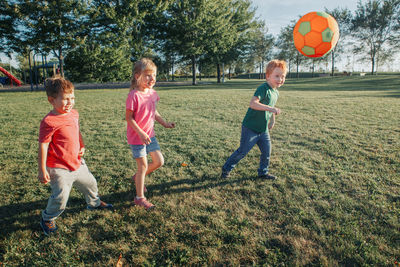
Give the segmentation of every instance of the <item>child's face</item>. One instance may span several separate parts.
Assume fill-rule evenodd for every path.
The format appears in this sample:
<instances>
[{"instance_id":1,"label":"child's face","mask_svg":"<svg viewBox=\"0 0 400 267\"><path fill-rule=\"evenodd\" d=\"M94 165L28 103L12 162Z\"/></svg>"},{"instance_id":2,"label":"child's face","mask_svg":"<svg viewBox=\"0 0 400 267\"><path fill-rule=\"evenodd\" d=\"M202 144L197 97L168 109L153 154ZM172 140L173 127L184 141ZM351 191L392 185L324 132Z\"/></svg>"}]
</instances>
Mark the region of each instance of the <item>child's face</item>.
<instances>
[{"instance_id":1,"label":"child's face","mask_svg":"<svg viewBox=\"0 0 400 267\"><path fill-rule=\"evenodd\" d=\"M280 68L275 68L272 73L268 74L266 78L268 83L271 87L275 89L278 88L284 84L286 76L286 72Z\"/></svg>"},{"instance_id":2,"label":"child's face","mask_svg":"<svg viewBox=\"0 0 400 267\"><path fill-rule=\"evenodd\" d=\"M59 93L57 97L56 98L49 96L48 98L49 102L53 105L54 110L53 111L57 114L59 115L69 113L72 109L75 103L75 99L74 92L70 93Z\"/></svg>"},{"instance_id":3,"label":"child's face","mask_svg":"<svg viewBox=\"0 0 400 267\"><path fill-rule=\"evenodd\" d=\"M138 84L140 88L145 89L147 88L152 89L156 82L156 73L153 71L145 71L140 75L139 79Z\"/></svg>"}]
</instances>

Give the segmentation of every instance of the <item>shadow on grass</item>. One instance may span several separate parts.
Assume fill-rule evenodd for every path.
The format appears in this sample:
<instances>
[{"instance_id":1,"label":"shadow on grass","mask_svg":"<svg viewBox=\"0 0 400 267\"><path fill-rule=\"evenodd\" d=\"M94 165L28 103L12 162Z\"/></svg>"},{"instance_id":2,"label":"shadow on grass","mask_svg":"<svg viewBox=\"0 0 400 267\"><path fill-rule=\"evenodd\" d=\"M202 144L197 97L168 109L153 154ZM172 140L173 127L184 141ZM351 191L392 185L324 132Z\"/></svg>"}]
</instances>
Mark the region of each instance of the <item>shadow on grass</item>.
<instances>
[{"instance_id":1,"label":"shadow on grass","mask_svg":"<svg viewBox=\"0 0 400 267\"><path fill-rule=\"evenodd\" d=\"M11 204L0 207L0 213L1 217L0 224L0 233L1 239L6 239L10 234L18 231L31 230L35 232L41 230L39 224L41 216L41 211L46 207L47 199L37 201ZM159 196L179 194L181 193L198 191L210 188L223 187L230 184L240 183L244 181L262 179L256 176L252 177L243 177L236 179L222 179L218 177L203 176L197 179L183 179L147 186L150 196ZM101 196L102 200L113 204L119 208L129 207L130 204L120 204L132 201L134 195L132 191L125 192L118 192ZM83 197L70 197L66 210L61 216L66 216L63 214L75 214L86 210L86 205ZM188 185L183 187L181 185Z\"/></svg>"}]
</instances>

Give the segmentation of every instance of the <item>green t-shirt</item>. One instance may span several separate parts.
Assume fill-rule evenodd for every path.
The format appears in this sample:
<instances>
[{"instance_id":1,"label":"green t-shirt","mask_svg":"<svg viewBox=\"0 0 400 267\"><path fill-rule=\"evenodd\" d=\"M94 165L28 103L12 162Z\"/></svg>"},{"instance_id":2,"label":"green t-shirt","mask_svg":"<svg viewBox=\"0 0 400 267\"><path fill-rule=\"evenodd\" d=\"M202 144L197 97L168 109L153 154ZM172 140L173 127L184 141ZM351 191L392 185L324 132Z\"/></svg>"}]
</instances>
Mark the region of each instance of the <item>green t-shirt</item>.
<instances>
[{"instance_id":1,"label":"green t-shirt","mask_svg":"<svg viewBox=\"0 0 400 267\"><path fill-rule=\"evenodd\" d=\"M249 108L243 120L242 125L258 133L267 132L268 130L268 124L269 120L273 113L266 111L260 111ZM261 103L269 106L274 107L278 99L279 95L279 91L277 89L273 89L267 84L269 83L265 83L260 86L256 89L254 96L258 97Z\"/></svg>"}]
</instances>

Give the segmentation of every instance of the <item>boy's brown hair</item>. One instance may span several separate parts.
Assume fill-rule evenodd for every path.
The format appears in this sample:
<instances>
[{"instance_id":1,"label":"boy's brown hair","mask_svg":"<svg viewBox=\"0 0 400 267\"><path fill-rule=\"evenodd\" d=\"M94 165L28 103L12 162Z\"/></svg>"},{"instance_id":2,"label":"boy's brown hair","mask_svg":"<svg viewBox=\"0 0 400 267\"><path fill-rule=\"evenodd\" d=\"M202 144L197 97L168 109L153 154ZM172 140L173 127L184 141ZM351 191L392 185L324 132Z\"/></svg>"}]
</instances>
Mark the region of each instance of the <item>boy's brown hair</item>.
<instances>
[{"instance_id":1,"label":"boy's brown hair","mask_svg":"<svg viewBox=\"0 0 400 267\"><path fill-rule=\"evenodd\" d=\"M141 75L143 72L147 71L151 71L155 72L157 71L157 67L153 61L151 59L147 58L143 58L141 59L135 63L133 70L131 81L130 90L133 90L138 84L138 82L135 76L137 74Z\"/></svg>"},{"instance_id":2,"label":"boy's brown hair","mask_svg":"<svg viewBox=\"0 0 400 267\"><path fill-rule=\"evenodd\" d=\"M47 96L50 96L56 98L59 94L60 93L64 93L69 94L74 92L74 85L68 80L64 78L59 76L59 77L50 78L46 79L45 84L45 88Z\"/></svg>"},{"instance_id":3,"label":"boy's brown hair","mask_svg":"<svg viewBox=\"0 0 400 267\"><path fill-rule=\"evenodd\" d=\"M276 60L270 60L272 61L268 62L266 69L266 76L270 75L273 71L275 68L279 68L283 70L286 74L287 70L286 62L282 60L278 60L274 59Z\"/></svg>"}]
</instances>

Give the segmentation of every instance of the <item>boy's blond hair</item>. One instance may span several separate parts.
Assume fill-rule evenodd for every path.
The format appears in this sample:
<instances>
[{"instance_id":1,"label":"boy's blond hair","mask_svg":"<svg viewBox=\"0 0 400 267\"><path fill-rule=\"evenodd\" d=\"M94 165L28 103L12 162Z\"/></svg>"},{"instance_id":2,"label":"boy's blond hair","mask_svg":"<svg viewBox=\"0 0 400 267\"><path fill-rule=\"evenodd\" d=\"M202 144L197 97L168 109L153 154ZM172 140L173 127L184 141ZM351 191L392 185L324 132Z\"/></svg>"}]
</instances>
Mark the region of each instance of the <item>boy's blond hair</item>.
<instances>
[{"instance_id":1,"label":"boy's blond hair","mask_svg":"<svg viewBox=\"0 0 400 267\"><path fill-rule=\"evenodd\" d=\"M56 76L56 77L46 79L45 84L45 88L47 96L50 96L55 98L61 93L69 94L74 92L74 85L68 80L60 76Z\"/></svg>"},{"instance_id":2,"label":"boy's blond hair","mask_svg":"<svg viewBox=\"0 0 400 267\"><path fill-rule=\"evenodd\" d=\"M269 61L266 67L266 76L270 75L273 71L275 68L279 68L283 70L285 73L285 74L287 73L287 69L286 62L282 60L275 60L277 59Z\"/></svg>"},{"instance_id":3,"label":"boy's blond hair","mask_svg":"<svg viewBox=\"0 0 400 267\"><path fill-rule=\"evenodd\" d=\"M138 81L135 77L135 75L139 74L139 79L140 79L143 72L148 71L152 71L156 73L157 69L157 67L153 61L151 59L147 58L142 58L142 59L136 62L134 66L131 81L130 90L132 90L138 85Z\"/></svg>"}]
</instances>

